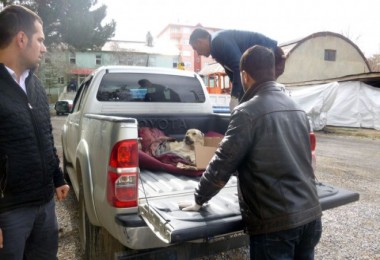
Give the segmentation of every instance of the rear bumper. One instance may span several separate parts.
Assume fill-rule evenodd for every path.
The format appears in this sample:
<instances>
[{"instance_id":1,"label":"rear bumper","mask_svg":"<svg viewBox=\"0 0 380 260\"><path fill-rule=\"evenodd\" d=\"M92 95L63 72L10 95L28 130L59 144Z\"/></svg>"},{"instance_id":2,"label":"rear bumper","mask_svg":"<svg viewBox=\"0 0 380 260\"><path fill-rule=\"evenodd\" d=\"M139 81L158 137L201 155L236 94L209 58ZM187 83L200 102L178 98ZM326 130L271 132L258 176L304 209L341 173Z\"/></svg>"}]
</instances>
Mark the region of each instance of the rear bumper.
<instances>
[{"instance_id":1,"label":"rear bumper","mask_svg":"<svg viewBox=\"0 0 380 260\"><path fill-rule=\"evenodd\" d=\"M135 250L127 250L123 252L119 252L117 255L117 260L128 259L140 259L152 257L155 259L190 259L210 255L210 253L215 254L229 250L243 247L249 245L249 237L241 231L239 232L235 232L216 237L210 237L206 239L199 239L183 243L171 244L162 243L151 231L141 217L136 214L118 214L115 218L117 224L121 226L120 230L122 230L125 237L125 241L124 245L129 248Z\"/></svg>"},{"instance_id":2,"label":"rear bumper","mask_svg":"<svg viewBox=\"0 0 380 260\"><path fill-rule=\"evenodd\" d=\"M141 227L147 227L146 223L144 221L139 215L135 214L117 214L115 218L116 223L124 227L130 227L134 228Z\"/></svg>"},{"instance_id":3,"label":"rear bumper","mask_svg":"<svg viewBox=\"0 0 380 260\"><path fill-rule=\"evenodd\" d=\"M184 243L173 245L163 249L158 249L138 251L129 252L127 251L122 253L118 255L117 260L132 259L193 259L207 256L208 259L210 255L220 254L219 253L239 248L246 247L249 245L249 237L243 233L239 233L231 236L225 236L219 239L210 240L206 241L202 241L202 243Z\"/></svg>"},{"instance_id":4,"label":"rear bumper","mask_svg":"<svg viewBox=\"0 0 380 260\"><path fill-rule=\"evenodd\" d=\"M118 239L121 244L130 249L137 250L160 248L170 246L170 244L167 244L162 241L155 235L141 218L138 214L117 214L115 217L115 221L117 226L114 230L113 236Z\"/></svg>"}]
</instances>

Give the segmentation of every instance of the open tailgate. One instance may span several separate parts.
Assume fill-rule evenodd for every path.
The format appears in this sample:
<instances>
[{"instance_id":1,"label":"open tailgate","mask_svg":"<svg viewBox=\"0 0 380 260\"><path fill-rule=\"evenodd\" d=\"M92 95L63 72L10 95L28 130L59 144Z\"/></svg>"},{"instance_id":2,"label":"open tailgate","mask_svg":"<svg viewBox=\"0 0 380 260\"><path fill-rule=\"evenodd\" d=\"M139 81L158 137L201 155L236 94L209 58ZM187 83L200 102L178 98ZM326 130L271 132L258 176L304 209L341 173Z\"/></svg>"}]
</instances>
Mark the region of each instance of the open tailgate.
<instances>
[{"instance_id":1,"label":"open tailgate","mask_svg":"<svg viewBox=\"0 0 380 260\"><path fill-rule=\"evenodd\" d=\"M207 204L202 207L199 212L191 212L179 210L178 203L181 199L173 198L165 198L147 203L139 206L139 211L142 217L151 230L164 242L170 244L200 239L205 240L235 232L242 231L244 226L240 212L236 187L225 187ZM318 183L317 187L322 209L325 210L344 205L359 200L359 194L354 192L320 183ZM194 199L188 197L187 200Z\"/></svg>"}]
</instances>

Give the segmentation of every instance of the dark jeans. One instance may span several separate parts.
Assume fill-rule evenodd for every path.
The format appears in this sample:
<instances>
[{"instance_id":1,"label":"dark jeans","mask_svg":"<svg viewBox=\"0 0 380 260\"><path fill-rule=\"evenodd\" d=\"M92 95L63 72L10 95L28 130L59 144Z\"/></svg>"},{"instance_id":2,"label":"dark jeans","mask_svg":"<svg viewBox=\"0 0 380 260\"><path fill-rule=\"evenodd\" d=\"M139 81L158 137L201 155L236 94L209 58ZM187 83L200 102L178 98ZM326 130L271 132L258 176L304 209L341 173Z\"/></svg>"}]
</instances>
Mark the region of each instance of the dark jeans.
<instances>
[{"instance_id":1,"label":"dark jeans","mask_svg":"<svg viewBox=\"0 0 380 260\"><path fill-rule=\"evenodd\" d=\"M307 224L293 229L260 235L254 235L250 236L250 259L260 260L264 259L267 260L271 259L276 260L282 260L295 259L310 260L314 259L314 249L320 239L322 232L322 228L321 219L318 219Z\"/></svg>"},{"instance_id":2,"label":"dark jeans","mask_svg":"<svg viewBox=\"0 0 380 260\"><path fill-rule=\"evenodd\" d=\"M58 225L55 212L55 202L53 198L50 202L41 206L33 207L24 207L0 214L0 227L3 232L3 247L0 251L0 259L3 260L41 259L52 260L57 259L58 243Z\"/></svg>"}]
</instances>

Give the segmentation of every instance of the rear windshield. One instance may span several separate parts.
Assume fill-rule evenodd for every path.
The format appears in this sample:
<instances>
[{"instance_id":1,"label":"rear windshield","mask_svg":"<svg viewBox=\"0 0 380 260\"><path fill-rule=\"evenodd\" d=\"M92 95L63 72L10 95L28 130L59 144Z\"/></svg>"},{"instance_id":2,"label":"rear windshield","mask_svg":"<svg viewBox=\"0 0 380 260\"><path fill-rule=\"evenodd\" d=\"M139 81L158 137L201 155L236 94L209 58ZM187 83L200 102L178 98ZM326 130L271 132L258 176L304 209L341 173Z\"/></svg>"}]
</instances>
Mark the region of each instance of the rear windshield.
<instances>
[{"instance_id":1,"label":"rear windshield","mask_svg":"<svg viewBox=\"0 0 380 260\"><path fill-rule=\"evenodd\" d=\"M198 79L195 77L173 76L173 75L130 73L109 73L104 75L97 94L97 99L100 101L125 102L170 102L193 103L201 103L205 101L205 96L201 85Z\"/></svg>"},{"instance_id":2,"label":"rear windshield","mask_svg":"<svg viewBox=\"0 0 380 260\"><path fill-rule=\"evenodd\" d=\"M55 106L56 106L56 109L62 109L60 110L65 109L69 109L69 103L66 101L58 101Z\"/></svg>"}]
</instances>

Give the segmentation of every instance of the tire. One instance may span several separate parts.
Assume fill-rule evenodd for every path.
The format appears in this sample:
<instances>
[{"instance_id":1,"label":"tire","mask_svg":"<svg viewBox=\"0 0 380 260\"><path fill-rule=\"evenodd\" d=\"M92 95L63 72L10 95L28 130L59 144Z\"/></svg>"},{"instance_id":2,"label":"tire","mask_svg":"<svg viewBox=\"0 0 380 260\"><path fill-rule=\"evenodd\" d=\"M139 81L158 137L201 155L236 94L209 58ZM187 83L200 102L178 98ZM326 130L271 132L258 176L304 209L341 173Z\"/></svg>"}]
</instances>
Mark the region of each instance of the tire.
<instances>
[{"instance_id":1,"label":"tire","mask_svg":"<svg viewBox=\"0 0 380 260\"><path fill-rule=\"evenodd\" d=\"M63 152L62 159L62 165L64 178L66 182L70 185L71 185L71 181L67 171L67 161L64 154L64 150Z\"/></svg>"},{"instance_id":2,"label":"tire","mask_svg":"<svg viewBox=\"0 0 380 260\"><path fill-rule=\"evenodd\" d=\"M91 224L88 218L88 216L86 212L85 203L83 192L83 188L80 189L79 202L79 232L81 244L83 251L84 255L84 259L97 259L96 252L95 253L96 245L92 242L96 242L97 235L99 232L99 228Z\"/></svg>"},{"instance_id":3,"label":"tire","mask_svg":"<svg viewBox=\"0 0 380 260\"><path fill-rule=\"evenodd\" d=\"M86 251L86 239L87 235L86 231L86 227L88 219L86 212L85 207L83 192L83 188L81 188L80 191L79 204L78 202L79 208L79 236L81 244L81 248L85 251Z\"/></svg>"},{"instance_id":4,"label":"tire","mask_svg":"<svg viewBox=\"0 0 380 260\"><path fill-rule=\"evenodd\" d=\"M97 259L115 259L116 254L125 251L126 249L121 243L110 235L104 228L95 226L91 224L86 213L84 197L83 192L83 188L81 188L79 198L79 229L80 239L82 246L84 259L96 260Z\"/></svg>"}]
</instances>

